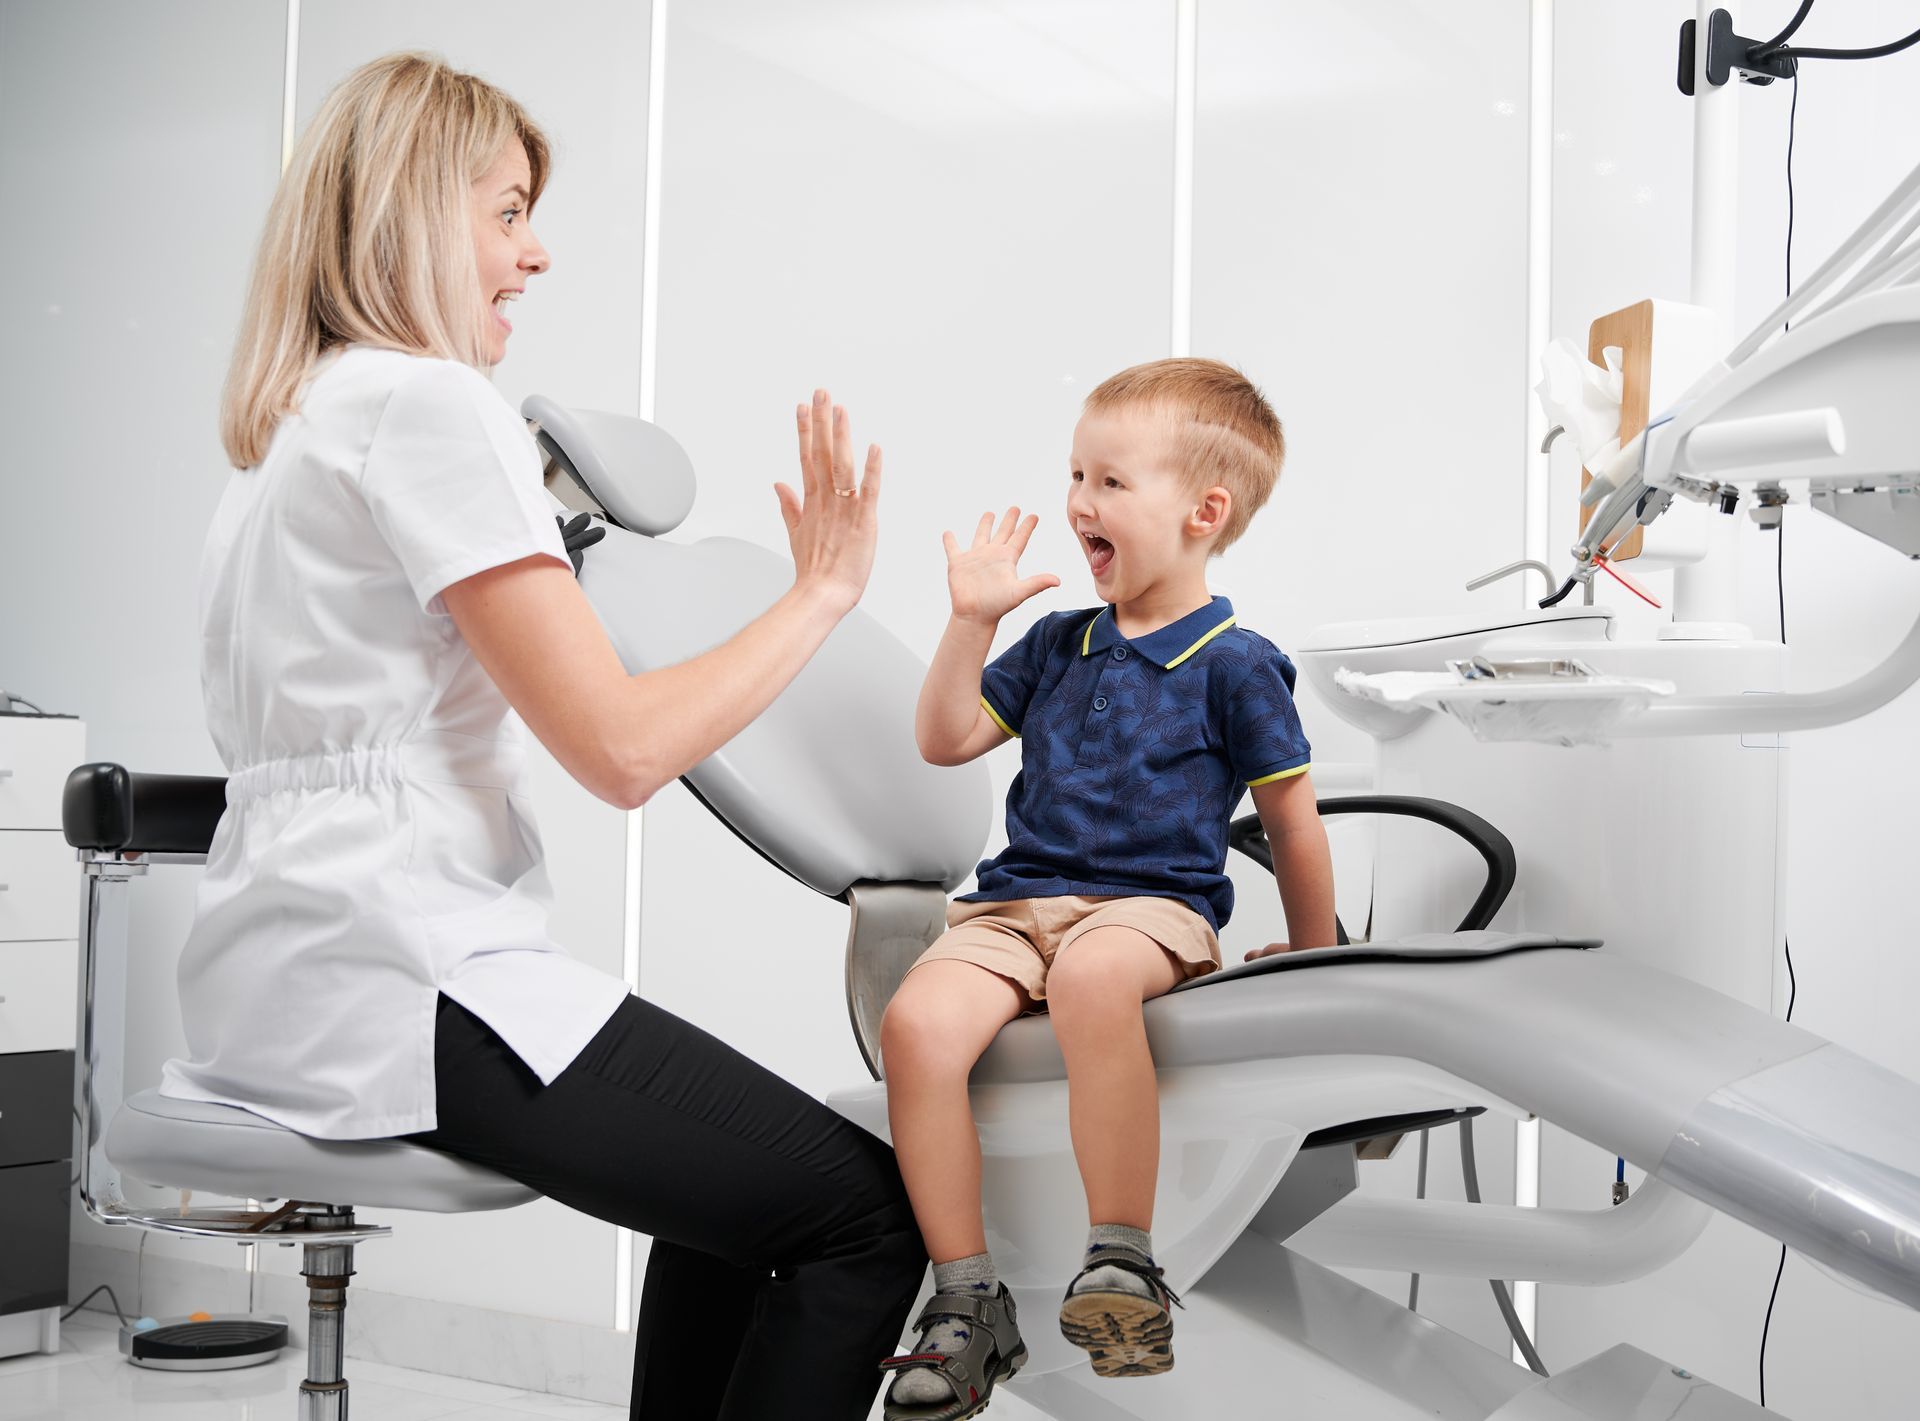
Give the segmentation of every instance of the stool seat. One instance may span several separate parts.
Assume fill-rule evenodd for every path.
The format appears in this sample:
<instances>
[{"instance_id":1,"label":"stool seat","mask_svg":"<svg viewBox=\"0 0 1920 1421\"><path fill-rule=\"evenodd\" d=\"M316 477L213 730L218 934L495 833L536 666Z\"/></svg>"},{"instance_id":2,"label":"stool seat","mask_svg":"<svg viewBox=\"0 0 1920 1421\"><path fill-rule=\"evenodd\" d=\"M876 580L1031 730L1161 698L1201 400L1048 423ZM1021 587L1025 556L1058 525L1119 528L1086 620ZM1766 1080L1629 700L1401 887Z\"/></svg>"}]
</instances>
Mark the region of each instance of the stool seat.
<instances>
[{"instance_id":1,"label":"stool seat","mask_svg":"<svg viewBox=\"0 0 1920 1421\"><path fill-rule=\"evenodd\" d=\"M172 1098L150 1089L129 1098L111 1120L104 1143L108 1159L124 1174L151 1184L261 1200L296 1200L345 1206L455 1213L512 1208L540 1197L536 1191L482 1167L426 1147L392 1139L335 1141L306 1137L242 1108Z\"/></svg>"}]
</instances>

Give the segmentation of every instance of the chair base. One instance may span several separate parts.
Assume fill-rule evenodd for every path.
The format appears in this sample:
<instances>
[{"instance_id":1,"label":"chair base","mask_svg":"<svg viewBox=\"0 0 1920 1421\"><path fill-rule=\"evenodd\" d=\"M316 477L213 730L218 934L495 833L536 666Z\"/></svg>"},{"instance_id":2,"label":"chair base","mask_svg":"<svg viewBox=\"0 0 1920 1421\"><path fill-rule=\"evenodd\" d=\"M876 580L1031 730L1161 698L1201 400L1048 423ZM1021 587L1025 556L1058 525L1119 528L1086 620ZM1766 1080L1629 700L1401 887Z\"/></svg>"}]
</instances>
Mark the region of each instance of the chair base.
<instances>
[{"instance_id":1,"label":"chair base","mask_svg":"<svg viewBox=\"0 0 1920 1421\"><path fill-rule=\"evenodd\" d=\"M199 1371L232 1370L261 1365L275 1360L288 1344L289 1329L286 1318L275 1315L228 1314L208 1317L160 1319L156 1325L121 1327L118 1347L132 1364L147 1369L170 1371Z\"/></svg>"}]
</instances>

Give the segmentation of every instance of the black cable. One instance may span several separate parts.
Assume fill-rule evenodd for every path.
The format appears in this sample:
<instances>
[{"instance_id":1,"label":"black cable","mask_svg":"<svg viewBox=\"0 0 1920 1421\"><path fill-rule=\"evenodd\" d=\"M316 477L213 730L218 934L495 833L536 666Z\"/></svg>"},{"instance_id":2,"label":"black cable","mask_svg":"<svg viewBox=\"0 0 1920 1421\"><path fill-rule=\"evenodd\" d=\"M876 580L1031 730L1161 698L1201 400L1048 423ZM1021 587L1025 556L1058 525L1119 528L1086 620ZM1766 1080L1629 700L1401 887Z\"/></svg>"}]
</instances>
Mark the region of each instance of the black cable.
<instances>
[{"instance_id":1,"label":"black cable","mask_svg":"<svg viewBox=\"0 0 1920 1421\"><path fill-rule=\"evenodd\" d=\"M1788 1252L1787 1248L1783 1243L1764 1321L1758 1361L1759 1385L1759 1404L1763 1409L1766 1405L1766 1351L1772 1317ZM1782 938L1790 984L1790 989L1785 1018L1790 1023L1797 996L1797 982L1791 958L1790 939Z\"/></svg>"},{"instance_id":2,"label":"black cable","mask_svg":"<svg viewBox=\"0 0 1920 1421\"><path fill-rule=\"evenodd\" d=\"M1488 1281L1500 1311L1515 1344L1522 1354L1531 1370L1544 1378L1550 1375L1520 1321L1509 1293L1503 1282L1497 1279ZM1460 1119L1460 1145L1464 1189L1469 1203L1478 1204L1481 1200L1474 1147L1471 1116Z\"/></svg>"},{"instance_id":3,"label":"black cable","mask_svg":"<svg viewBox=\"0 0 1920 1421\"><path fill-rule=\"evenodd\" d=\"M1777 581L1779 608L1779 618L1780 640L1784 647L1787 643L1786 619L1784 597L1784 512L1782 520L1775 530L1776 544Z\"/></svg>"},{"instance_id":4,"label":"black cable","mask_svg":"<svg viewBox=\"0 0 1920 1421\"><path fill-rule=\"evenodd\" d=\"M1785 253L1785 295L1790 298L1793 288L1792 258L1795 209L1795 198L1793 180L1793 160L1794 142L1797 124L1798 67L1795 63L1792 78L1793 83L1786 154L1787 219ZM1784 328L1790 329L1791 322L1787 321Z\"/></svg>"},{"instance_id":5,"label":"black cable","mask_svg":"<svg viewBox=\"0 0 1920 1421\"><path fill-rule=\"evenodd\" d=\"M1425 1200L1429 1161L1430 1129L1421 1129L1419 1145L1416 1200ZM1421 1275L1417 1271L1411 1275L1409 1297L1407 1306L1410 1311L1417 1311Z\"/></svg>"},{"instance_id":6,"label":"black cable","mask_svg":"<svg viewBox=\"0 0 1920 1421\"><path fill-rule=\"evenodd\" d=\"M1920 29L1900 39L1883 45L1858 50L1790 47L1783 47L1766 57L1790 57L1795 59L1864 60L1885 57L1902 51L1920 43Z\"/></svg>"},{"instance_id":7,"label":"black cable","mask_svg":"<svg viewBox=\"0 0 1920 1421\"><path fill-rule=\"evenodd\" d=\"M1763 1409L1766 1403L1766 1352L1772 1317L1788 1252L1783 1243L1764 1321L1758 1356L1759 1403ZM1793 113L1797 108L1798 79L1797 65L1794 76L1794 92L1790 118L1787 161L1788 211L1786 278L1786 295L1790 298L1792 290L1792 272L1791 255L1793 202L1791 161L1794 127ZM1784 647L1787 643L1784 591L1784 517L1775 530L1775 536L1780 540L1776 547L1776 581L1779 606L1780 639ZM1791 958L1790 938L1783 934L1783 948L1790 986L1785 1018L1790 1024L1797 997L1797 980Z\"/></svg>"},{"instance_id":8,"label":"black cable","mask_svg":"<svg viewBox=\"0 0 1920 1421\"><path fill-rule=\"evenodd\" d=\"M1815 0L1802 0L1801 4L1785 28L1760 47L1756 57L1764 57L1771 51L1782 46L1798 29L1807 17Z\"/></svg>"},{"instance_id":9,"label":"black cable","mask_svg":"<svg viewBox=\"0 0 1920 1421\"><path fill-rule=\"evenodd\" d=\"M60 1321L65 1322L84 1307L88 1301L102 1292L106 1293L122 1326L127 1326L127 1319L118 1302L117 1297L110 1286L103 1283L94 1289L60 1316Z\"/></svg>"}]
</instances>

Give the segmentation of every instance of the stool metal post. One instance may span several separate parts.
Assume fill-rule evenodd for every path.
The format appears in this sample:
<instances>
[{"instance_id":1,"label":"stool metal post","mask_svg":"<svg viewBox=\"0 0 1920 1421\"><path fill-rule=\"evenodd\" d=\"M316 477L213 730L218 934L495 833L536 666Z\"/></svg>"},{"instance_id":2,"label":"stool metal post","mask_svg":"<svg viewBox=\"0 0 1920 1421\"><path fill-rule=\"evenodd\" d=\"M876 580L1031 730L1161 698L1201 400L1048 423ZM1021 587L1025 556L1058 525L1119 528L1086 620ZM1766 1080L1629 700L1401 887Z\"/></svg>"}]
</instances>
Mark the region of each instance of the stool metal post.
<instances>
[{"instance_id":1,"label":"stool metal post","mask_svg":"<svg viewBox=\"0 0 1920 1421\"><path fill-rule=\"evenodd\" d=\"M348 1421L348 1384L344 1378L344 1354L346 1293L353 1271L354 1242L311 1241L303 1245L302 1273L309 1287L308 1369L300 1388L299 1421ZM322 1234L331 1229L352 1230L355 1222L351 1208L330 1208L307 1216L310 1230Z\"/></svg>"}]
</instances>

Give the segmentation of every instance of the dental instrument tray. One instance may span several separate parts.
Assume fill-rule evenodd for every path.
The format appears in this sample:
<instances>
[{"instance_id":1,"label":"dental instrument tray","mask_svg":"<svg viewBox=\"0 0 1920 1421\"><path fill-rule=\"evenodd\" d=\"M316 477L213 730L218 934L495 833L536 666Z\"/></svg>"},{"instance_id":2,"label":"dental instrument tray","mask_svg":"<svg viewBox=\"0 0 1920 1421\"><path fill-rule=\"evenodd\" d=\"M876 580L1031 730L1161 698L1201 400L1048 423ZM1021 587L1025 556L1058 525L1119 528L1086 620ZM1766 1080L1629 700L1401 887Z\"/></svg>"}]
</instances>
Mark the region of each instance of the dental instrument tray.
<instances>
[{"instance_id":1,"label":"dental instrument tray","mask_svg":"<svg viewBox=\"0 0 1920 1421\"><path fill-rule=\"evenodd\" d=\"M1347 694L1374 701L1409 715L1438 710L1461 722L1479 741L1526 741L1570 746L1607 744L1612 727L1647 708L1655 699L1673 695L1676 687L1669 681L1601 674L1583 662L1568 657L1497 661L1475 657L1448 662L1448 671L1400 671L1366 674L1342 667L1335 674L1336 685Z\"/></svg>"},{"instance_id":2,"label":"dental instrument tray","mask_svg":"<svg viewBox=\"0 0 1920 1421\"><path fill-rule=\"evenodd\" d=\"M1500 661L1477 655L1469 658L1449 660L1446 665L1462 682L1499 681L1508 684L1577 679L1594 679L1598 675L1589 665L1575 658L1535 658Z\"/></svg>"}]
</instances>

